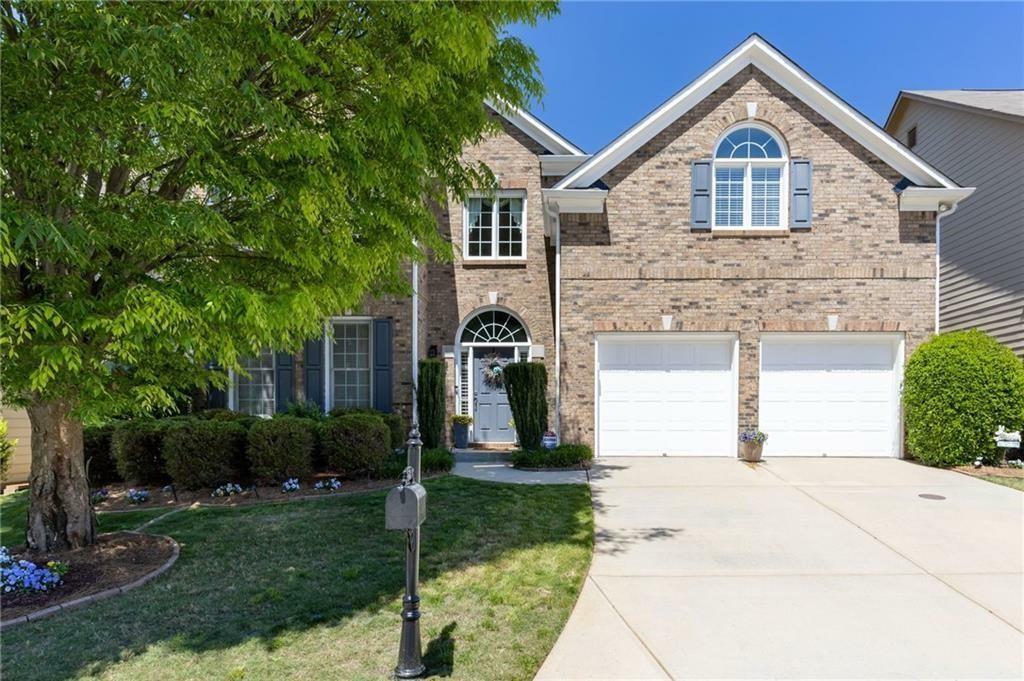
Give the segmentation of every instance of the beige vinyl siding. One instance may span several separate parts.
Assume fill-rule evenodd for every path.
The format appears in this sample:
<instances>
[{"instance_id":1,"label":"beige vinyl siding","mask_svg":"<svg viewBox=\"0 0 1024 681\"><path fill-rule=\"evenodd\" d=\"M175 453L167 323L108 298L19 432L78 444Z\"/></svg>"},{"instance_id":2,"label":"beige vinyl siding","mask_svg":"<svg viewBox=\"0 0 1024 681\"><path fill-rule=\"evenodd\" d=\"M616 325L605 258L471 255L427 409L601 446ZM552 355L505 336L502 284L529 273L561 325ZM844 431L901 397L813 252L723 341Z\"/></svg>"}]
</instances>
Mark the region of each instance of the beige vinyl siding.
<instances>
[{"instance_id":1,"label":"beige vinyl siding","mask_svg":"<svg viewBox=\"0 0 1024 681\"><path fill-rule=\"evenodd\" d=\"M31 462L31 427L27 414L23 409L3 408L0 412L1 417L8 422L8 439L17 440L14 455L6 484L15 484L28 482Z\"/></svg>"},{"instance_id":2,"label":"beige vinyl siding","mask_svg":"<svg viewBox=\"0 0 1024 681\"><path fill-rule=\"evenodd\" d=\"M943 218L941 229L940 321L942 331L978 327L991 334L1024 358L1024 162L1024 122L908 99L906 109L898 120L894 136L905 144L909 128L917 126L917 143L913 151L959 184L978 188L952 215Z\"/></svg>"}]
</instances>

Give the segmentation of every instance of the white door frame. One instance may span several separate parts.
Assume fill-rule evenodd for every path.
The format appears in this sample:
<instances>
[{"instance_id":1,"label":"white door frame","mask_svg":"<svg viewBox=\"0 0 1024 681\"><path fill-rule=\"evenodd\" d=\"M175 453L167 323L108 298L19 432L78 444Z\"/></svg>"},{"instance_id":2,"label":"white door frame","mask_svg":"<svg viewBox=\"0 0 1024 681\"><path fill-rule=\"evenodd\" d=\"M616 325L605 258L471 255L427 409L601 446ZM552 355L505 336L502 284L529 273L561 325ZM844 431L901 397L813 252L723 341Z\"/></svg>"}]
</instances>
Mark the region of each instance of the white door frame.
<instances>
[{"instance_id":1,"label":"white door frame","mask_svg":"<svg viewBox=\"0 0 1024 681\"><path fill-rule=\"evenodd\" d=\"M766 337L770 340L787 338L808 341L832 339L855 340L878 339L887 339L896 344L893 363L893 426L894 430L889 457L900 459L905 458L903 433L904 427L902 404L903 380L905 365L905 353L906 337L904 332L845 332L836 331L832 332L765 332L760 335L758 343L758 370L759 384L763 369L763 346ZM758 389L758 413L760 419L762 390Z\"/></svg>"},{"instance_id":2,"label":"white door frame","mask_svg":"<svg viewBox=\"0 0 1024 681\"><path fill-rule=\"evenodd\" d=\"M599 347L601 340L620 340L644 342L655 342L673 339L715 341L731 341L731 368L732 377L731 404L734 436L733 456L738 456L738 422L739 418L738 406L739 377L738 372L739 334L735 332L694 332L680 331L676 332L656 331L646 332L603 332L594 334L594 371L593 375L594 387L594 430L594 449L595 457L601 456L600 447L600 364Z\"/></svg>"}]
</instances>

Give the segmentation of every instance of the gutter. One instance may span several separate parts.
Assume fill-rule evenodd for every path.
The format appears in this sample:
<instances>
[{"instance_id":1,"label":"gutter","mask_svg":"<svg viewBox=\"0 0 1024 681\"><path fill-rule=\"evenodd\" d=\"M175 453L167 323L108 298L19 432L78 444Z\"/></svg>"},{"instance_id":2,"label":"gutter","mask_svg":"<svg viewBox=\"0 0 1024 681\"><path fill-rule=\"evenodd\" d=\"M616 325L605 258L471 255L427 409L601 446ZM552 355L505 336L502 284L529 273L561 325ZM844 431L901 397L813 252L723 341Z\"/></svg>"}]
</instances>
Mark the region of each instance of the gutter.
<instances>
[{"instance_id":1,"label":"gutter","mask_svg":"<svg viewBox=\"0 0 1024 681\"><path fill-rule=\"evenodd\" d=\"M940 298L941 276L941 221L943 217L953 214L960 204L955 202L952 206L944 209L942 204L939 205L940 210L936 216L936 227L935 280L934 315L934 334L940 334Z\"/></svg>"}]
</instances>

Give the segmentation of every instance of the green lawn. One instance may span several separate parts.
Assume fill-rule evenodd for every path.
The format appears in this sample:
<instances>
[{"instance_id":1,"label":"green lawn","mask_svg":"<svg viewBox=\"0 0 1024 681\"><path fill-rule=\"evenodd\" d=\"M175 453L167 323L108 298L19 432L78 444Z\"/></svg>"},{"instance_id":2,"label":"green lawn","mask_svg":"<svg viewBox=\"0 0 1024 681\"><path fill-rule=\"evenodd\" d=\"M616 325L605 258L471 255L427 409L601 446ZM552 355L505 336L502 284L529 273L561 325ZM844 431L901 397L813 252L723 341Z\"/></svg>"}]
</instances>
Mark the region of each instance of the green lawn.
<instances>
[{"instance_id":1,"label":"green lawn","mask_svg":"<svg viewBox=\"0 0 1024 681\"><path fill-rule=\"evenodd\" d=\"M1024 491L1024 478L1014 478L1008 477L984 475L986 476L978 476L987 481L1009 487L1017 490Z\"/></svg>"},{"instance_id":2,"label":"green lawn","mask_svg":"<svg viewBox=\"0 0 1024 681\"><path fill-rule=\"evenodd\" d=\"M154 582L128 594L3 632L3 677L13 679L99 678L110 679L384 679L396 661L404 567L403 534L383 531L383 492L363 495L233 508L200 508L168 516L148 529L173 536L182 546L181 558L171 571ZM594 535L588 487L501 485L448 476L427 482L429 499L421 565L424 652L431 675L475 680L532 678L567 619L589 565Z\"/></svg>"},{"instance_id":3,"label":"green lawn","mask_svg":"<svg viewBox=\"0 0 1024 681\"><path fill-rule=\"evenodd\" d=\"M25 531L28 502L27 491L22 491L0 496L0 544L7 547L19 546L25 544ZM134 529L149 520L169 511L165 508L152 508L141 510L98 514L97 520L100 532L109 532Z\"/></svg>"}]
</instances>

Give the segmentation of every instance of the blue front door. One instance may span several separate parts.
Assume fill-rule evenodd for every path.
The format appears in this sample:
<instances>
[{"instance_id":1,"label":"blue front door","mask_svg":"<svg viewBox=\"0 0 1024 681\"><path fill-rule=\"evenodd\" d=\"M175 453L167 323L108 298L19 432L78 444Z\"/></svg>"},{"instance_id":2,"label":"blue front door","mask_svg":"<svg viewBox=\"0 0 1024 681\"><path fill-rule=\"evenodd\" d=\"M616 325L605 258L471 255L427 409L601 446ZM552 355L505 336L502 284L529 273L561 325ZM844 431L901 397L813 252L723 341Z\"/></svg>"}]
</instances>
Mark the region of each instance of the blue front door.
<instances>
[{"instance_id":1,"label":"blue front door","mask_svg":"<svg viewBox=\"0 0 1024 681\"><path fill-rule=\"evenodd\" d=\"M479 347L474 349L474 441L484 443L511 443L515 441L515 432L511 425L512 415L503 382L495 379L494 366L502 366L514 360L514 348L493 348Z\"/></svg>"}]
</instances>

